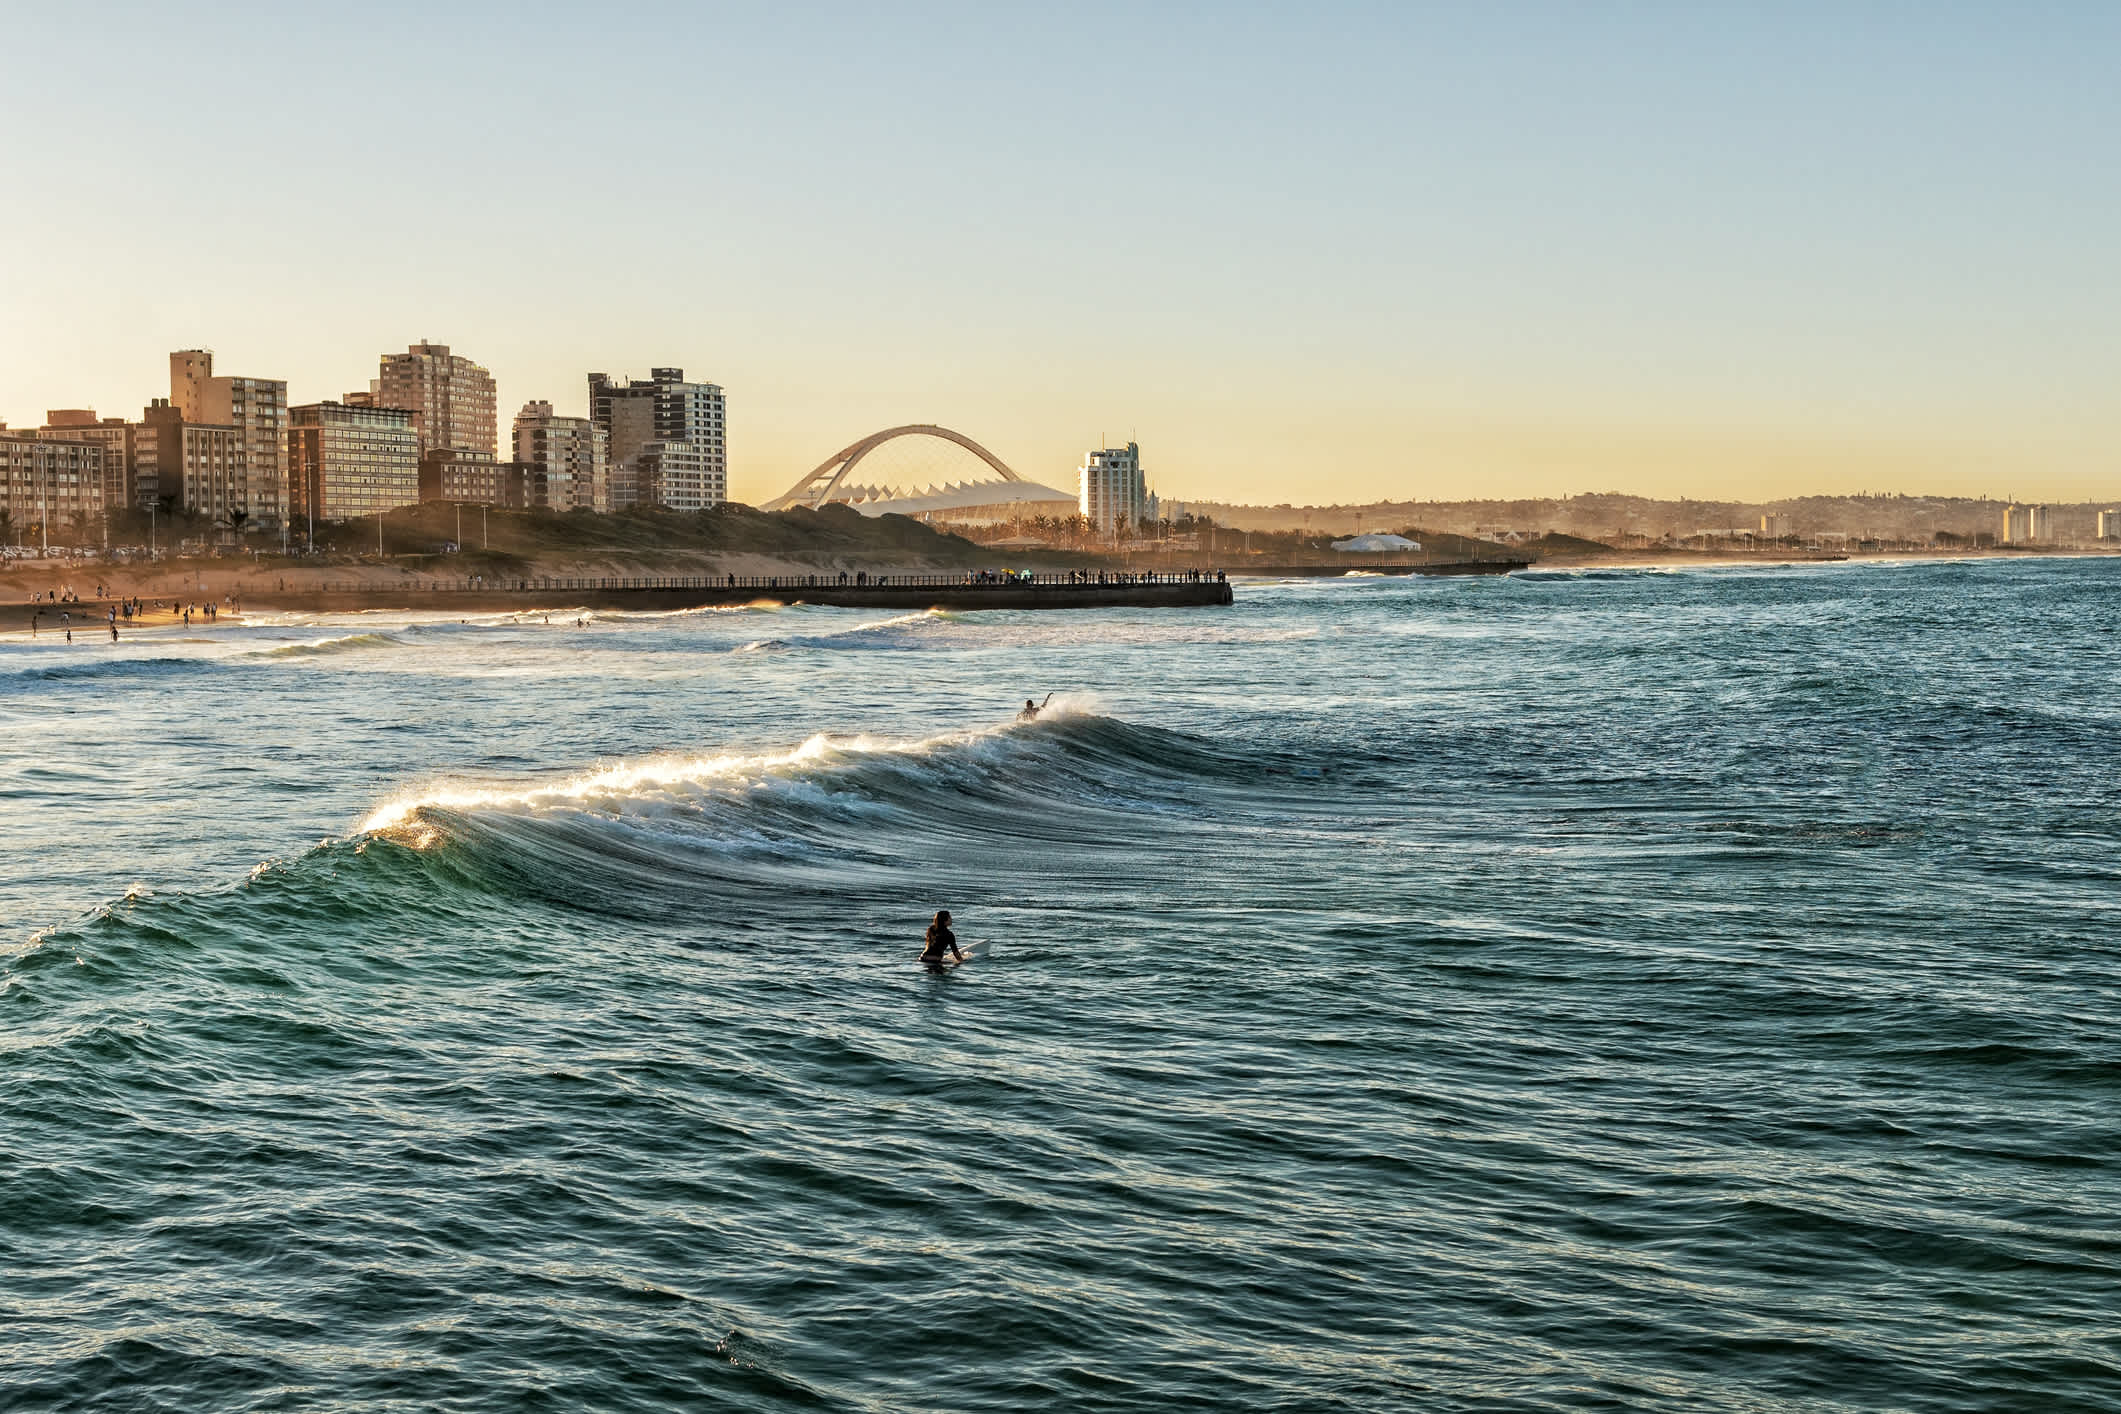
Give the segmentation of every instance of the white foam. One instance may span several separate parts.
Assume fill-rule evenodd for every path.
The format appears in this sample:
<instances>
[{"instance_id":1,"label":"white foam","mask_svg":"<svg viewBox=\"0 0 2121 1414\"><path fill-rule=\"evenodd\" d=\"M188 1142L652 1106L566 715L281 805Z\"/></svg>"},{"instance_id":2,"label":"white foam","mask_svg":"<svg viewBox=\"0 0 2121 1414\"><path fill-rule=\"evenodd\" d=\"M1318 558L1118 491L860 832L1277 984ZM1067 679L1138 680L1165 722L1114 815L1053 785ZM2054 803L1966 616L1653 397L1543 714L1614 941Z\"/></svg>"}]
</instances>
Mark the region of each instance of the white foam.
<instances>
[{"instance_id":1,"label":"white foam","mask_svg":"<svg viewBox=\"0 0 2121 1414\"><path fill-rule=\"evenodd\" d=\"M543 811L622 807L660 797L723 788L747 788L848 757L875 756L919 758L946 747L961 746L997 736L1006 726L947 733L912 741L816 734L791 750L777 753L657 756L609 764L540 784L443 782L412 787L378 805L357 828L357 833L386 835L424 848L435 836L417 817L423 809Z\"/></svg>"}]
</instances>

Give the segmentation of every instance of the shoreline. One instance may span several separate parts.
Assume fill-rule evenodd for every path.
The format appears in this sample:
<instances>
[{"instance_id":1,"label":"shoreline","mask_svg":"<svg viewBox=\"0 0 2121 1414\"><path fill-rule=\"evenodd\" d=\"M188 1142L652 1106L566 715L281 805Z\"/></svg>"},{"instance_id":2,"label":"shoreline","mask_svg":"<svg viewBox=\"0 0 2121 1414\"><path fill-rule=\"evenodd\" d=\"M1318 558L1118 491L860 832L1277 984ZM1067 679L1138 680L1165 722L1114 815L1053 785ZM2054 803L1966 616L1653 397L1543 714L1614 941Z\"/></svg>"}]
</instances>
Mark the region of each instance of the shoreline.
<instances>
[{"instance_id":1,"label":"shoreline","mask_svg":"<svg viewBox=\"0 0 2121 1414\"><path fill-rule=\"evenodd\" d=\"M919 565L866 572L920 583L860 586L835 582L845 565L826 566L749 555L717 557L711 573L674 576L623 557L547 560L516 589L473 589L461 578L383 561L290 565L237 560L177 560L142 565L53 560L0 562L0 636L42 637L68 628L108 636L107 609L126 598L173 606L118 620L121 636L130 630L183 626L182 606L214 604L236 619L247 609L271 612L447 611L530 612L572 607L621 610L740 606L762 600L882 608L1009 608L1172 607L1230 603L1229 582L1182 580L1186 570L1102 570L1138 580L1130 584L967 584L962 568ZM1796 567L1806 565L1959 563L1992 560L2078 560L2116 557L2121 549L1954 549L1770 554L1667 552L1558 555L1535 559L1438 564L1334 564L1250 567L1226 563L1199 572L1240 580L1437 577L1535 572L1630 571ZM28 593L71 589L79 599L32 602ZM733 572L740 582L733 588L711 583ZM688 580L683 586L639 582ZM190 628L212 627L195 616Z\"/></svg>"},{"instance_id":2,"label":"shoreline","mask_svg":"<svg viewBox=\"0 0 2121 1414\"><path fill-rule=\"evenodd\" d=\"M241 622L247 613L471 612L481 614L592 610L661 612L772 603L915 611L936 608L964 611L1051 610L1122 607L1181 608L1226 606L1234 601L1229 582L1181 575L1129 575L1127 582L1011 581L968 582L956 575L893 575L907 583L865 584L826 582L826 575L748 577L734 584L578 580L559 583L520 582L514 589L464 583L368 586L341 581L310 588L245 590L211 602L230 621ZM109 633L108 611L120 600L84 598L56 603L0 602L0 632L39 637L72 629L99 636ZM180 626L212 628L217 619L185 621L181 607L161 608L118 622L121 640L127 630Z\"/></svg>"},{"instance_id":3,"label":"shoreline","mask_svg":"<svg viewBox=\"0 0 2121 1414\"><path fill-rule=\"evenodd\" d=\"M1995 560L2073 560L2121 557L2118 549L1995 550L1955 548L1939 550L1904 550L1827 553L1750 554L1694 552L1615 552L1611 554L1556 555L1508 563L1507 572L1600 569L1629 570L1662 569L1778 568L1832 564L1947 563ZM1424 573L1423 566L1383 563L1262 568L1219 566L1233 578L1418 577ZM1428 572L1441 575L1442 566Z\"/></svg>"},{"instance_id":4,"label":"shoreline","mask_svg":"<svg viewBox=\"0 0 2121 1414\"><path fill-rule=\"evenodd\" d=\"M2111 558L2121 554L2121 550L2077 548L2048 550L1950 548L1946 549L1885 550L1838 553L1755 554L1695 552L1658 554L1562 555L1536 560L1531 569L1621 569L1773 567L1832 564L1950 563L1992 560L2069 560Z\"/></svg>"}]
</instances>

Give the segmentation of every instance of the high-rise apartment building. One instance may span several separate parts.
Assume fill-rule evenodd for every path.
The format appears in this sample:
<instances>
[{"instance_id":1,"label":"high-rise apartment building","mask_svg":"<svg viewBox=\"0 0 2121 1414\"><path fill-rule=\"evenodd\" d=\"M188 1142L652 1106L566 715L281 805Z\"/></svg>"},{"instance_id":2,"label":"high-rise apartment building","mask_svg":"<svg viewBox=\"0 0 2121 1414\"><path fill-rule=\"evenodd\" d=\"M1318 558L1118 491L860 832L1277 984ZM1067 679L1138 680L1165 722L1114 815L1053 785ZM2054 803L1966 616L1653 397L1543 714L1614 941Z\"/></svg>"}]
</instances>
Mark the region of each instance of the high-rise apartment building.
<instances>
[{"instance_id":1,"label":"high-rise apartment building","mask_svg":"<svg viewBox=\"0 0 2121 1414\"><path fill-rule=\"evenodd\" d=\"M685 382L682 368L652 368L650 380L638 381L589 373L590 420L607 434L612 488L611 509L623 509L634 504L658 504L679 510L699 510L722 504L727 499L726 400L719 385Z\"/></svg>"},{"instance_id":2,"label":"high-rise apartment building","mask_svg":"<svg viewBox=\"0 0 2121 1414\"><path fill-rule=\"evenodd\" d=\"M287 425L286 382L282 380L214 375L212 351L186 350L170 353L170 402L187 424L233 427L236 431L237 463L226 489L226 504L212 513L224 517L228 508L242 511L252 526L278 528L286 509L287 477L284 454ZM205 513L207 508L184 503L184 509Z\"/></svg>"},{"instance_id":3,"label":"high-rise apartment building","mask_svg":"<svg viewBox=\"0 0 2121 1414\"><path fill-rule=\"evenodd\" d=\"M440 501L499 506L508 504L507 487L513 467L496 461L491 455L466 449L441 448L422 455L418 464L419 498L421 502Z\"/></svg>"},{"instance_id":4,"label":"high-rise apartment building","mask_svg":"<svg viewBox=\"0 0 2121 1414\"><path fill-rule=\"evenodd\" d=\"M291 481L291 513L296 519L345 520L419 502L420 453L411 410L392 407L364 406L329 401L291 408L288 450Z\"/></svg>"},{"instance_id":5,"label":"high-rise apartment building","mask_svg":"<svg viewBox=\"0 0 2121 1414\"><path fill-rule=\"evenodd\" d=\"M249 525L254 514L251 483L243 429L229 423L205 424L189 420L171 399L157 399L144 409L135 437L134 487L141 505L162 504L231 526L230 512L241 512L241 524ZM275 518L281 505L275 497Z\"/></svg>"},{"instance_id":6,"label":"high-rise apartment building","mask_svg":"<svg viewBox=\"0 0 2121 1414\"><path fill-rule=\"evenodd\" d=\"M635 504L657 505L679 510L701 510L726 502L725 477L719 469L719 461L710 450L693 441L649 442L636 453L630 463Z\"/></svg>"},{"instance_id":7,"label":"high-rise apartment building","mask_svg":"<svg viewBox=\"0 0 2121 1414\"><path fill-rule=\"evenodd\" d=\"M407 354L384 354L379 376L370 386L373 404L411 411L420 455L442 448L460 448L498 456L496 383L488 369L450 351L449 346L423 342L409 346Z\"/></svg>"},{"instance_id":8,"label":"high-rise apartment building","mask_svg":"<svg viewBox=\"0 0 2121 1414\"><path fill-rule=\"evenodd\" d=\"M0 505L7 513L10 540L28 540L33 536L46 543L62 536L76 542L91 521L99 521L104 507L103 447L97 443L56 440L27 431L0 431Z\"/></svg>"},{"instance_id":9,"label":"high-rise apartment building","mask_svg":"<svg viewBox=\"0 0 2121 1414\"><path fill-rule=\"evenodd\" d=\"M588 509L602 512L612 510L607 430L589 419L556 415L550 402L536 400L525 403L513 422L514 459L526 471L526 492L531 506L556 510Z\"/></svg>"},{"instance_id":10,"label":"high-rise apartment building","mask_svg":"<svg viewBox=\"0 0 2121 1414\"><path fill-rule=\"evenodd\" d=\"M2096 533L2099 540L2121 538L2121 513L2108 508L2097 513Z\"/></svg>"},{"instance_id":11,"label":"high-rise apartment building","mask_svg":"<svg viewBox=\"0 0 2121 1414\"><path fill-rule=\"evenodd\" d=\"M2023 506L2011 504L2003 511L2001 545L2018 545L2051 543L2053 539L2052 512L2047 505Z\"/></svg>"},{"instance_id":12,"label":"high-rise apartment building","mask_svg":"<svg viewBox=\"0 0 2121 1414\"><path fill-rule=\"evenodd\" d=\"M48 409L45 425L37 433L42 439L94 443L102 447L103 504L107 509L116 510L141 505L133 491L137 426L121 418L98 418L92 409Z\"/></svg>"},{"instance_id":13,"label":"high-rise apartment building","mask_svg":"<svg viewBox=\"0 0 2121 1414\"><path fill-rule=\"evenodd\" d=\"M1136 444L1131 442L1123 448L1107 448L1089 452L1078 472L1079 486L1078 511L1100 534L1113 534L1133 528L1148 515L1149 498Z\"/></svg>"}]
</instances>

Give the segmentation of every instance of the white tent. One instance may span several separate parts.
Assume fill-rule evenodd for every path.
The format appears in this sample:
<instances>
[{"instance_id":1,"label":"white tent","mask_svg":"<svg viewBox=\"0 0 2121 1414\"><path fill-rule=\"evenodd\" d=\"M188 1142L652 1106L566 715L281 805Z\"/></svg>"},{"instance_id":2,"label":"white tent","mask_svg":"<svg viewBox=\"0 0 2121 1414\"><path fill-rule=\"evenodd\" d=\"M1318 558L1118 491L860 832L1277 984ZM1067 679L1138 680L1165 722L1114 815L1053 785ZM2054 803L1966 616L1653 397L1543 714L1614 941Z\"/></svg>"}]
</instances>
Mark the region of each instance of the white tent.
<instances>
[{"instance_id":1,"label":"white tent","mask_svg":"<svg viewBox=\"0 0 2121 1414\"><path fill-rule=\"evenodd\" d=\"M1372 552L1421 550L1419 543L1395 534L1381 533L1368 533L1346 540L1332 542L1332 549L1343 552Z\"/></svg>"}]
</instances>

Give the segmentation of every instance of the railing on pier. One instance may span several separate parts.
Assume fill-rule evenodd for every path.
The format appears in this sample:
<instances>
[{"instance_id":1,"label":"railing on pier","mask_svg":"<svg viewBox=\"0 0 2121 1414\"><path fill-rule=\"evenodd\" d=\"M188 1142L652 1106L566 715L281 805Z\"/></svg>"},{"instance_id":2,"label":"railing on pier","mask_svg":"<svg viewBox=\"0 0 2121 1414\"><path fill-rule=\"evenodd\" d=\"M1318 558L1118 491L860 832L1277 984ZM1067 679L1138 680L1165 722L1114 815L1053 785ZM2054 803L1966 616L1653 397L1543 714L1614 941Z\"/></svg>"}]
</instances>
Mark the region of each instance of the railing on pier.
<instances>
[{"instance_id":1,"label":"railing on pier","mask_svg":"<svg viewBox=\"0 0 2121 1414\"><path fill-rule=\"evenodd\" d=\"M603 577L482 577L416 580L385 583L354 581L309 582L295 587L302 593L392 594L409 591L442 593L587 592L710 590L771 592L775 590L901 588L1002 591L1014 588L1074 589L1219 583L1226 579L1219 571L1138 572L1096 571L1067 571L1044 573L1006 574L991 572L936 574L843 572L803 575L748 576L722 575Z\"/></svg>"}]
</instances>

